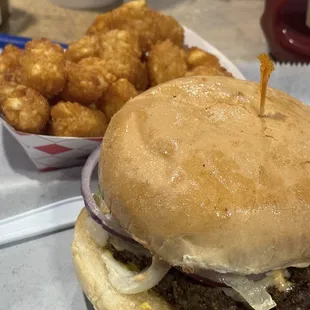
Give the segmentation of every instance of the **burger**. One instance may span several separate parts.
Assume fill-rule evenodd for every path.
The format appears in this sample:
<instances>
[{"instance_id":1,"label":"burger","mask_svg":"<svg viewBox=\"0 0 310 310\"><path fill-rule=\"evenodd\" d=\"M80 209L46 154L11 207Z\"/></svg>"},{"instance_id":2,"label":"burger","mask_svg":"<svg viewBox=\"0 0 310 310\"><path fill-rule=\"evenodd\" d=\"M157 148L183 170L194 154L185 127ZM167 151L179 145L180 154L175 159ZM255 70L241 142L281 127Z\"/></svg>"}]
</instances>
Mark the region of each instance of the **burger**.
<instances>
[{"instance_id":1,"label":"burger","mask_svg":"<svg viewBox=\"0 0 310 310\"><path fill-rule=\"evenodd\" d=\"M260 88L258 83L225 77L198 76L173 80L150 89L131 100L113 117L107 129L101 148L92 155L83 169L82 190L86 205L77 219L72 250L77 277L85 293L97 310L141 309L147 310L186 309L253 309L257 310L278 309L310 309L310 143L310 108L283 92L268 87L264 115L259 118ZM89 188L91 172L96 166L97 160L100 192L94 201Z\"/></svg>"}]
</instances>

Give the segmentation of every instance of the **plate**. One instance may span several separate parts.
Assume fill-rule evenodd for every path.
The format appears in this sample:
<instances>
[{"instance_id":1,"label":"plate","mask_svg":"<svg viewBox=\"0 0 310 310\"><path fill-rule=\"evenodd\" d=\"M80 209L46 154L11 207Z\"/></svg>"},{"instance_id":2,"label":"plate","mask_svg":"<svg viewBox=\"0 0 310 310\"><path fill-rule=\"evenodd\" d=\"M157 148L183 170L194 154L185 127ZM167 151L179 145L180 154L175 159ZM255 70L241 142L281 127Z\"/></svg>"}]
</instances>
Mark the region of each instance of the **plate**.
<instances>
[{"instance_id":1,"label":"plate","mask_svg":"<svg viewBox=\"0 0 310 310\"><path fill-rule=\"evenodd\" d=\"M195 46L200 48L214 55L219 59L221 66L222 66L226 69L236 78L245 80L244 76L238 68L221 52L215 47L196 33L190 29L184 26L183 25L185 37L185 44L189 46L190 47Z\"/></svg>"}]
</instances>

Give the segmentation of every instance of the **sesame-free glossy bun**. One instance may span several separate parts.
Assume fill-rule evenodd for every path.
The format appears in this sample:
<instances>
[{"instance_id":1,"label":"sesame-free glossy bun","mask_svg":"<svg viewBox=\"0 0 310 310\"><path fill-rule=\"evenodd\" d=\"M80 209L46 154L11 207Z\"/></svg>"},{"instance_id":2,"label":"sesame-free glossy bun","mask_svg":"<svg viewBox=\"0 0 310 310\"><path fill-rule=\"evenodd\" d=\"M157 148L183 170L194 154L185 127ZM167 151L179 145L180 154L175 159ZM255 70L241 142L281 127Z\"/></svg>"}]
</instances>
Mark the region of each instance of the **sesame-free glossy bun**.
<instances>
[{"instance_id":1,"label":"sesame-free glossy bun","mask_svg":"<svg viewBox=\"0 0 310 310\"><path fill-rule=\"evenodd\" d=\"M106 203L122 226L136 240L168 262L195 271L200 268L212 269L221 272L231 272L243 274L261 273L269 270L290 266L304 266L310 263L310 108L281 91L269 88L267 93L265 114L263 118L258 117L260 98L260 88L258 83L223 77L204 77L200 76L177 79L152 88L131 100L112 118L105 135L101 151L99 170L100 182Z\"/></svg>"}]
</instances>

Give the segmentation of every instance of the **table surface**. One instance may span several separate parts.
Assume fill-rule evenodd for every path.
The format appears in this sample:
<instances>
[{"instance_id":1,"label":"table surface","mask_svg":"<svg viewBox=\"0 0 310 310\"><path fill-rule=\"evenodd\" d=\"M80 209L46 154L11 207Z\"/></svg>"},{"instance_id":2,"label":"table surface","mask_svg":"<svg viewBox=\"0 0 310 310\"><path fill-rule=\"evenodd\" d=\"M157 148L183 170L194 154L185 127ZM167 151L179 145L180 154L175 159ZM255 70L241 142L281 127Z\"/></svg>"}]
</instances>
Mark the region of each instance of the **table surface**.
<instances>
[{"instance_id":1,"label":"table surface","mask_svg":"<svg viewBox=\"0 0 310 310\"><path fill-rule=\"evenodd\" d=\"M38 309L77 310L83 310L87 309L84 298L73 272L70 249L73 236L73 230L68 230L8 247L0 249L0 310ZM254 61L260 52L266 51L266 44L258 22L264 6L264 0L233 0L229 1L219 0L150 0L149 5L168 14L172 15L179 21L196 32L205 39L215 46L233 61ZM47 174L42 174L38 177L32 164L15 141L8 139L8 132L0 128L1 144L6 144L6 151L11 149L13 156L8 157L5 151L0 150L0 162L1 176L5 181L0 182L0 196L4 197L4 191L14 190L12 184L19 180L20 193L11 194L12 199L6 201L0 197L0 219L21 212L31 209L31 204L38 206L50 202L54 199L56 184L60 189L58 199L63 199L78 194L80 168L67 169L66 172L54 172ZM98 14L98 11L85 11L71 10L58 7L46 0L11 0L12 16L6 31L12 34L36 38L44 37L61 42L68 43L80 37ZM54 182L58 178L62 178L61 187ZM10 205L21 206L16 209L9 209ZM25 184L29 184L30 191L25 191ZM35 195L39 189L41 194Z\"/></svg>"}]
</instances>

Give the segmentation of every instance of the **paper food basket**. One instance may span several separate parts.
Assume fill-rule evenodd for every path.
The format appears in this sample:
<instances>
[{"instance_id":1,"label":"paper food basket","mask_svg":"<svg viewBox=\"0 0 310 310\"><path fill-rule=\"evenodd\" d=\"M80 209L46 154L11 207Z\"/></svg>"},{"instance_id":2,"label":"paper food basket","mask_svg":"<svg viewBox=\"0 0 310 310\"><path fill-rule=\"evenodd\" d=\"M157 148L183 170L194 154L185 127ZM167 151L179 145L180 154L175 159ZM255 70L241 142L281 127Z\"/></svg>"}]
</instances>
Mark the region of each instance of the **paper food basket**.
<instances>
[{"instance_id":1,"label":"paper food basket","mask_svg":"<svg viewBox=\"0 0 310 310\"><path fill-rule=\"evenodd\" d=\"M4 119L0 117L1 122L6 129L11 133L23 148L29 157L38 169L43 172L64 168L83 165L90 154L102 141L102 137L94 138L54 137L56 136L30 134L17 131L7 123Z\"/></svg>"}]
</instances>

